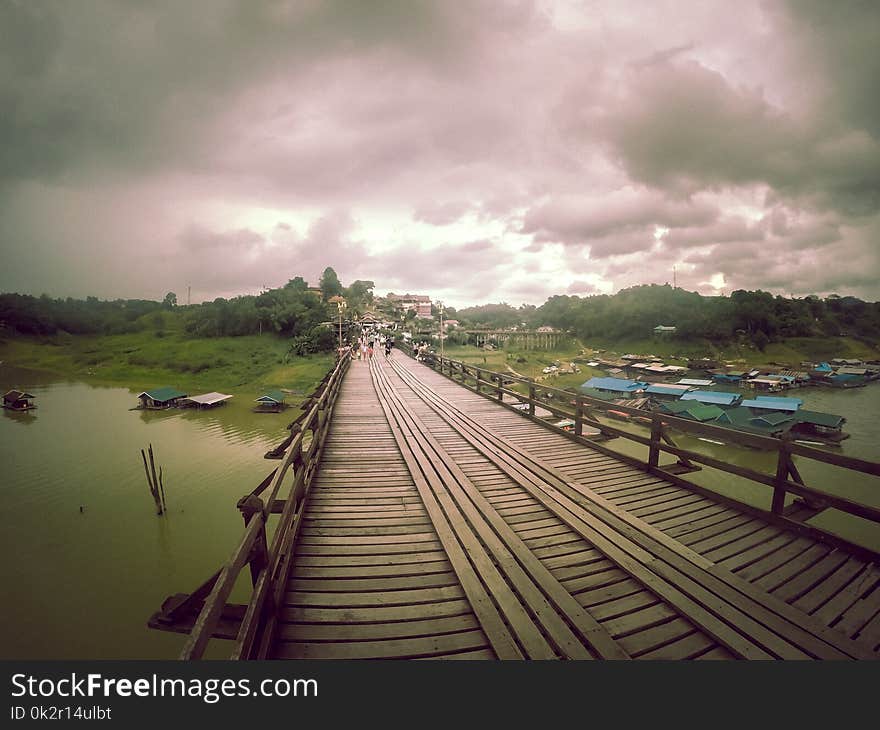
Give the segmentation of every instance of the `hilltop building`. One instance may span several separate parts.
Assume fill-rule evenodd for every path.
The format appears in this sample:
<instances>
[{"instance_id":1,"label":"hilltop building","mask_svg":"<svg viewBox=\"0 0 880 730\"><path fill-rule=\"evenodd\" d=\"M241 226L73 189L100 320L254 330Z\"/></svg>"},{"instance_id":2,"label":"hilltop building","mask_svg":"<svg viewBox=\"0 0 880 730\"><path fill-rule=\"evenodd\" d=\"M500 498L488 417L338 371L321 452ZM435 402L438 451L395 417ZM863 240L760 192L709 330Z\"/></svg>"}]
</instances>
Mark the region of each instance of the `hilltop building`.
<instances>
[{"instance_id":1,"label":"hilltop building","mask_svg":"<svg viewBox=\"0 0 880 730\"><path fill-rule=\"evenodd\" d=\"M423 318L432 318L431 303L431 298L427 295L408 294L398 295L390 292L385 299L390 303L400 307L405 311L413 309L418 317Z\"/></svg>"}]
</instances>

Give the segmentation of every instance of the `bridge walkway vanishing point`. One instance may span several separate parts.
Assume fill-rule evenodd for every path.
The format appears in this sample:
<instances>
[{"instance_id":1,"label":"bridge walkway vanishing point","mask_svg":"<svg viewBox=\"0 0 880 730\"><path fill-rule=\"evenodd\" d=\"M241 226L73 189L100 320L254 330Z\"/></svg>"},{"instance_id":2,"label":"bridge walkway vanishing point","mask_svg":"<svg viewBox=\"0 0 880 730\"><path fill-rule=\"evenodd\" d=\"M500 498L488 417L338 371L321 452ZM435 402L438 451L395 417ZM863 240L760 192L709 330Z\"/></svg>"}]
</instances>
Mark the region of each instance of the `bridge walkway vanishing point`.
<instances>
[{"instance_id":1,"label":"bridge walkway vanishing point","mask_svg":"<svg viewBox=\"0 0 880 730\"><path fill-rule=\"evenodd\" d=\"M393 358L353 363L341 387L323 456L313 480L269 656L279 658L750 658L823 659L872 658L880 638L878 566L806 537L800 537L566 439L450 381L399 353Z\"/></svg>"}]
</instances>

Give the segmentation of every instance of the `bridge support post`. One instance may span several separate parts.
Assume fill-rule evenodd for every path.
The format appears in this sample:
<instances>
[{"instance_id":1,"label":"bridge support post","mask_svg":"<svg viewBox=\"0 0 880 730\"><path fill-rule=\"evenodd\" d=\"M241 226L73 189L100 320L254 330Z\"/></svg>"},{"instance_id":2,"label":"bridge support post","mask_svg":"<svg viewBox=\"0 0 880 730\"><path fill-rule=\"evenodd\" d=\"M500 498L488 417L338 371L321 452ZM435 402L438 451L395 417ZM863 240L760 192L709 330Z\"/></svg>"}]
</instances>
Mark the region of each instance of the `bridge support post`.
<instances>
[{"instance_id":1,"label":"bridge support post","mask_svg":"<svg viewBox=\"0 0 880 730\"><path fill-rule=\"evenodd\" d=\"M253 585L256 586L259 575L268 562L268 547L264 523L256 540L249 561L249 567ZM237 505L243 516L245 528L249 525L255 514L264 512L265 507L262 499L252 494L240 499Z\"/></svg>"},{"instance_id":2,"label":"bridge support post","mask_svg":"<svg viewBox=\"0 0 880 730\"><path fill-rule=\"evenodd\" d=\"M786 491L785 482L792 468L790 446L790 436L785 433L779 441L779 446L777 468L771 506L771 512L775 515L782 515L784 506Z\"/></svg>"},{"instance_id":3,"label":"bridge support post","mask_svg":"<svg viewBox=\"0 0 880 730\"><path fill-rule=\"evenodd\" d=\"M574 431L576 436L580 437L583 433L583 400L581 395L577 395L575 401L575 416L574 420L575 422Z\"/></svg>"},{"instance_id":4,"label":"bridge support post","mask_svg":"<svg viewBox=\"0 0 880 730\"><path fill-rule=\"evenodd\" d=\"M662 431L662 423L660 414L654 413L652 416L649 455L648 464L650 468L655 469L659 467L660 447L660 443Z\"/></svg>"},{"instance_id":5,"label":"bridge support post","mask_svg":"<svg viewBox=\"0 0 880 730\"><path fill-rule=\"evenodd\" d=\"M530 384L529 387L529 402L528 400L529 408L528 412L530 416L535 416L535 411L536 389L534 384Z\"/></svg>"}]
</instances>

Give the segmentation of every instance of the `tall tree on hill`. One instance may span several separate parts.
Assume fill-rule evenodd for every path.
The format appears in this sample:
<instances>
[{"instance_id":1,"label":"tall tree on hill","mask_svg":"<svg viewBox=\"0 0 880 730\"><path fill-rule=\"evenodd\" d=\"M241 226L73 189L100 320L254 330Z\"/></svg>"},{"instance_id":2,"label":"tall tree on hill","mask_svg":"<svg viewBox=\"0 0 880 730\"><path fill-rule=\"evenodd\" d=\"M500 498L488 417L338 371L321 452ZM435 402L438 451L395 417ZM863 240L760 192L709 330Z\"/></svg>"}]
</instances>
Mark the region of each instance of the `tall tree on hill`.
<instances>
[{"instance_id":1,"label":"tall tree on hill","mask_svg":"<svg viewBox=\"0 0 880 730\"><path fill-rule=\"evenodd\" d=\"M322 293L322 297L325 302L334 296L341 296L343 293L343 288L334 269L328 266L324 271L320 280L320 286Z\"/></svg>"},{"instance_id":2,"label":"tall tree on hill","mask_svg":"<svg viewBox=\"0 0 880 730\"><path fill-rule=\"evenodd\" d=\"M353 311L362 312L367 310L371 305L374 299L373 290L375 285L373 281L356 280L348 287L344 291L344 296L349 306Z\"/></svg>"}]
</instances>

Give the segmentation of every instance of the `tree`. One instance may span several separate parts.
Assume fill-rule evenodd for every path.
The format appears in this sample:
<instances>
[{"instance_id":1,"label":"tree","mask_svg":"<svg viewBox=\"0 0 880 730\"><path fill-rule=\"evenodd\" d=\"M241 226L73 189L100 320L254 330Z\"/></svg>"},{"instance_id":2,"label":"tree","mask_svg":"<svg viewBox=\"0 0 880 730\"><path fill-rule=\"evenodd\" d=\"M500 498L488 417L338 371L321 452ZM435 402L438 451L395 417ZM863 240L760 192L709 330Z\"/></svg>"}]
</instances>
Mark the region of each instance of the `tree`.
<instances>
[{"instance_id":1,"label":"tree","mask_svg":"<svg viewBox=\"0 0 880 730\"><path fill-rule=\"evenodd\" d=\"M374 296L373 293L374 281L355 280L345 291L345 297L349 305L356 311L361 312L365 310L372 304Z\"/></svg>"},{"instance_id":2,"label":"tree","mask_svg":"<svg viewBox=\"0 0 880 730\"><path fill-rule=\"evenodd\" d=\"M177 306L177 295L173 292L168 292L165 296L163 302L163 307L169 309Z\"/></svg>"},{"instance_id":3,"label":"tree","mask_svg":"<svg viewBox=\"0 0 880 730\"><path fill-rule=\"evenodd\" d=\"M343 295L343 288L333 267L327 267L322 274L320 281L320 286L322 293L322 297L325 302L334 296Z\"/></svg>"}]
</instances>

